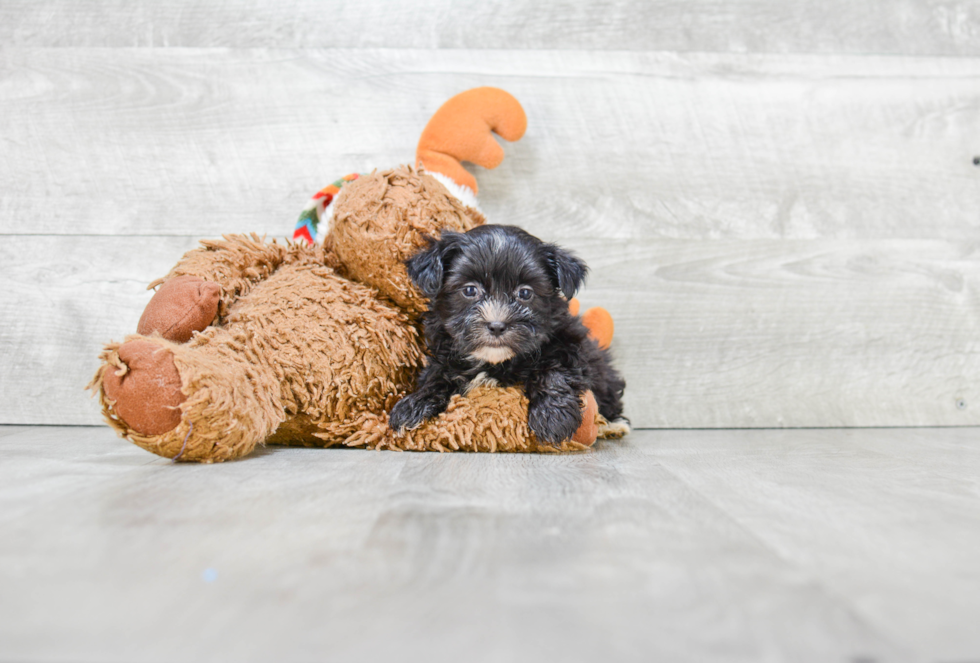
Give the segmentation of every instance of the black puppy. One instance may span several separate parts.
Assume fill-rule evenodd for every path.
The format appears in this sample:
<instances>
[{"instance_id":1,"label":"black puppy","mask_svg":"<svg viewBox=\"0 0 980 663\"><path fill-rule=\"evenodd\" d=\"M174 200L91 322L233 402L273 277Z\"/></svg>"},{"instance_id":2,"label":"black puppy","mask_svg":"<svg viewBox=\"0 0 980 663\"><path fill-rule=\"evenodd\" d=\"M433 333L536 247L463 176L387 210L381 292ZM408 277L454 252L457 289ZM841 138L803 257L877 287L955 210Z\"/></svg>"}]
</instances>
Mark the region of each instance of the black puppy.
<instances>
[{"instance_id":1,"label":"black puppy","mask_svg":"<svg viewBox=\"0 0 980 663\"><path fill-rule=\"evenodd\" d=\"M553 244L547 244L514 226L482 225L466 233L448 232L406 262L411 279L430 300L424 323L430 360L418 378L417 390L399 401L390 413L390 426L397 431L413 428L444 411L452 395L463 394L477 384L496 386L522 385L529 401L528 420L531 430L542 440L555 445L573 436L582 421L580 395L591 388L601 413L608 421L628 425L622 414L621 397L626 384L611 365L609 352L600 349L578 317L570 315L567 301L584 282L588 267L578 258Z\"/></svg>"}]
</instances>

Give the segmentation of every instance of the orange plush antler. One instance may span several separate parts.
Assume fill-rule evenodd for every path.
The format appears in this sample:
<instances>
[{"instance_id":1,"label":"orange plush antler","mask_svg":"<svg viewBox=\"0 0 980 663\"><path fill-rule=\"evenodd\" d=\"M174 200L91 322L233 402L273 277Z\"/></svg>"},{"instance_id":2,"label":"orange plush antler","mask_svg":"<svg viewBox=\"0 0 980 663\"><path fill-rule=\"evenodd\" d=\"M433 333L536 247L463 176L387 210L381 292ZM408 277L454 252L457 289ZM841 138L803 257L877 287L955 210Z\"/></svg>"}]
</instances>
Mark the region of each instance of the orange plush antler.
<instances>
[{"instance_id":1,"label":"orange plush antler","mask_svg":"<svg viewBox=\"0 0 980 663\"><path fill-rule=\"evenodd\" d=\"M479 87L460 93L445 102L432 117L421 134L417 149L416 166L441 174L477 193L478 188L475 178L461 166L461 161L468 161L489 169L497 167L504 158L503 148L492 136L493 131L509 142L519 140L526 130L527 118L521 105L513 96L501 89L490 87Z\"/></svg>"}]
</instances>

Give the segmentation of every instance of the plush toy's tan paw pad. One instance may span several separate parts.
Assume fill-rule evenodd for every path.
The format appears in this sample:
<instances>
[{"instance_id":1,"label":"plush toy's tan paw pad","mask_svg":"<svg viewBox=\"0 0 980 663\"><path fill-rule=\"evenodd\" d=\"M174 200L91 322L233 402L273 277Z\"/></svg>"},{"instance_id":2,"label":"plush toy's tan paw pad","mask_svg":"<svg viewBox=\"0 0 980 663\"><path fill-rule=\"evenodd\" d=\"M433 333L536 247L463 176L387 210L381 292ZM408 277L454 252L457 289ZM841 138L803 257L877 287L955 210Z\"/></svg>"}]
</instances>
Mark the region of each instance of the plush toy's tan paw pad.
<instances>
[{"instance_id":1,"label":"plush toy's tan paw pad","mask_svg":"<svg viewBox=\"0 0 980 663\"><path fill-rule=\"evenodd\" d=\"M180 405L186 399L181 390L181 380L170 351L152 342L136 340L122 344L118 350L118 355L125 368L117 370L110 366L106 367L103 376L103 390L107 398L114 402L114 410L129 428L144 435L160 435L173 429L180 423L181 415Z\"/></svg>"},{"instance_id":2,"label":"plush toy's tan paw pad","mask_svg":"<svg viewBox=\"0 0 980 663\"><path fill-rule=\"evenodd\" d=\"M210 325L217 313L221 292L220 285L192 276L179 276L165 282L150 300L138 324L137 332L142 335L150 335L158 331L166 339L179 343L183 343L190 339L194 332L201 331Z\"/></svg>"}]
</instances>

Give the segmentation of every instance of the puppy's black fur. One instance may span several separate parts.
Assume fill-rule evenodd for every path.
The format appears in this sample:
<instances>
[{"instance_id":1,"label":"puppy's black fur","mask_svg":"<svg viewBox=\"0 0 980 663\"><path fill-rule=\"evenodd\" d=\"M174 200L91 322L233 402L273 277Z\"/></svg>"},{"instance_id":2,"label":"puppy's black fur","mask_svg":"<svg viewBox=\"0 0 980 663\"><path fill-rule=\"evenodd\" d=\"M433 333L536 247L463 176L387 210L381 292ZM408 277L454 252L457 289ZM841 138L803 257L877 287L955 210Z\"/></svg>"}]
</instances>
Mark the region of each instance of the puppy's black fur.
<instances>
[{"instance_id":1,"label":"puppy's black fur","mask_svg":"<svg viewBox=\"0 0 980 663\"><path fill-rule=\"evenodd\" d=\"M475 384L522 385L529 401L528 422L536 437L554 445L573 436L581 422L580 395L592 389L600 412L610 422L621 418L624 381L611 365L610 353L598 347L579 318L569 314L567 299L572 297L584 281L588 268L579 258L552 244L547 244L514 226L482 225L466 233L448 232L406 262L409 275L430 301L424 320L429 360L418 379L417 390L397 403L390 414L390 426L396 430L411 429L444 411L452 395L465 393Z\"/></svg>"}]
</instances>

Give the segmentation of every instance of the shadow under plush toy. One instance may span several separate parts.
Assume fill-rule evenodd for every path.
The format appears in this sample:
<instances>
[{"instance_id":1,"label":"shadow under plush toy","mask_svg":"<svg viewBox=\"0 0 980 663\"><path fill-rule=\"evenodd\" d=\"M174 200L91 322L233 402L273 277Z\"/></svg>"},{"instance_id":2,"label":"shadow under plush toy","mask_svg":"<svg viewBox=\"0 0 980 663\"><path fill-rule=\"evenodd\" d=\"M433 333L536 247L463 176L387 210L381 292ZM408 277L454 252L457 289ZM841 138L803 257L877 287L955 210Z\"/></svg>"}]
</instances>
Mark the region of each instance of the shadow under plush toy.
<instances>
[{"instance_id":1,"label":"shadow under plush toy","mask_svg":"<svg viewBox=\"0 0 980 663\"><path fill-rule=\"evenodd\" d=\"M522 137L527 123L522 107L510 94L494 88L476 88L451 98L433 117L420 137L416 169L406 166L362 176L349 176L317 194L298 226L295 243L266 242L254 235L230 235L186 253L168 275L150 285L158 288L139 321L138 334L103 348L100 367L89 386L99 397L106 420L121 436L158 455L184 461L213 462L242 457L262 443L325 447L338 444L404 450L541 452L583 450L599 436L618 437L626 431L603 420L590 393L583 394L583 422L575 436L557 447L539 442L527 426L527 401L520 389L480 387L453 399L444 414L399 437L387 425L387 412L411 389L424 360L419 318L427 303L409 279L403 262L427 245L425 236L438 236L444 228L463 232L485 222L476 205L476 181L460 164L463 159L491 169L503 160L503 151L490 132L512 142ZM582 317L601 344L609 345L613 321L603 309L592 309ZM317 221L332 214L323 243L314 244Z\"/></svg>"}]
</instances>

